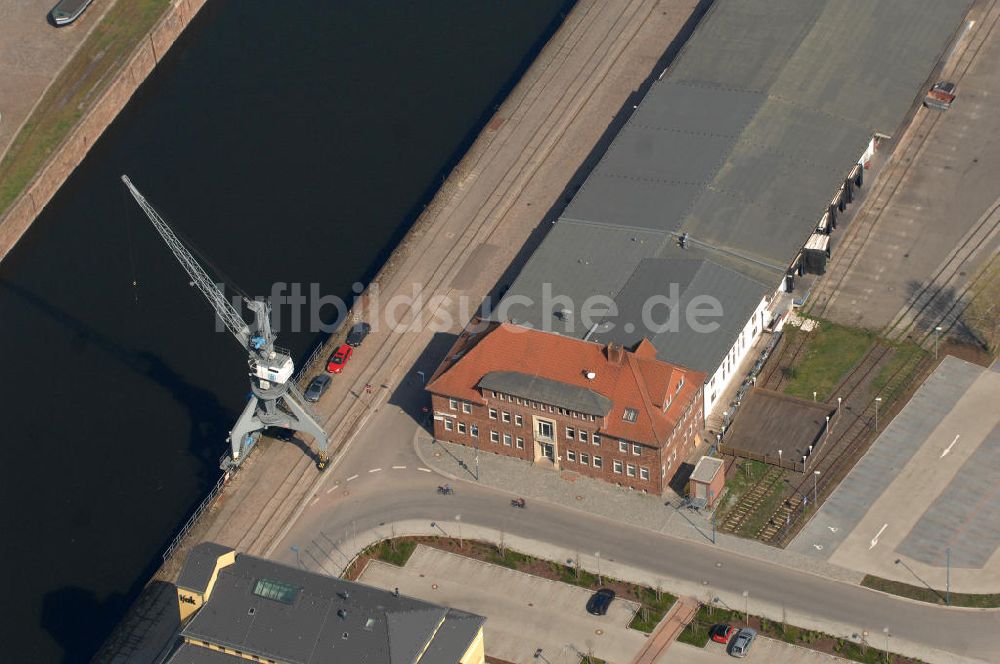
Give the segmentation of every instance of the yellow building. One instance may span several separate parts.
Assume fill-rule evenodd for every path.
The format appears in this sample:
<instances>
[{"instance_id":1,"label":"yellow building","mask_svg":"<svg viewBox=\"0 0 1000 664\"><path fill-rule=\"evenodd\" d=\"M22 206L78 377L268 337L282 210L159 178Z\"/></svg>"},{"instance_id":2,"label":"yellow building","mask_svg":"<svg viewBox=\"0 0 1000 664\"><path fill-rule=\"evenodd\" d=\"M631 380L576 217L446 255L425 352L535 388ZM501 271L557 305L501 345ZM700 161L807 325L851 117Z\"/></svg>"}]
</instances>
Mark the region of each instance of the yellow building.
<instances>
[{"instance_id":1,"label":"yellow building","mask_svg":"<svg viewBox=\"0 0 1000 664\"><path fill-rule=\"evenodd\" d=\"M358 583L314 573L244 554L208 541L193 548L176 583L182 628L175 649L166 664L238 664L245 661L281 664L485 664L483 633L484 617L418 600Z\"/></svg>"}]
</instances>

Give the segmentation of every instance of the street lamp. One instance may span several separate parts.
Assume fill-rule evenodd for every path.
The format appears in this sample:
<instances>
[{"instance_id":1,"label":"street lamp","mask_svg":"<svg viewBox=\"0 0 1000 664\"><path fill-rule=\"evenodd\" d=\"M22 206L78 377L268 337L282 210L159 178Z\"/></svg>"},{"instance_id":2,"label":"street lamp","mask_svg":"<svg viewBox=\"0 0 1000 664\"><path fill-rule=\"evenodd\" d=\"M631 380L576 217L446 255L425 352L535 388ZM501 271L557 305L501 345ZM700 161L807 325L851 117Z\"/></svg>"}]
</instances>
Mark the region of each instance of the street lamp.
<instances>
[{"instance_id":1,"label":"street lamp","mask_svg":"<svg viewBox=\"0 0 1000 664\"><path fill-rule=\"evenodd\" d=\"M946 604L950 606L950 546L946 550Z\"/></svg>"},{"instance_id":2,"label":"street lamp","mask_svg":"<svg viewBox=\"0 0 1000 664\"><path fill-rule=\"evenodd\" d=\"M817 391L813 391L813 396L814 402L817 401Z\"/></svg>"},{"instance_id":3,"label":"street lamp","mask_svg":"<svg viewBox=\"0 0 1000 664\"><path fill-rule=\"evenodd\" d=\"M714 492L713 488L708 490L709 501L709 505L712 509L712 543L716 545L716 518L715 520L716 513L714 507Z\"/></svg>"},{"instance_id":4,"label":"street lamp","mask_svg":"<svg viewBox=\"0 0 1000 664\"><path fill-rule=\"evenodd\" d=\"M304 568L301 561L300 554L300 547L295 545L290 546L290 550L296 554L297 563L300 568Z\"/></svg>"},{"instance_id":5,"label":"street lamp","mask_svg":"<svg viewBox=\"0 0 1000 664\"><path fill-rule=\"evenodd\" d=\"M814 470L814 506L817 506L817 486L818 476L821 474L819 470Z\"/></svg>"},{"instance_id":6,"label":"street lamp","mask_svg":"<svg viewBox=\"0 0 1000 664\"><path fill-rule=\"evenodd\" d=\"M781 467L782 457L782 450L780 449L778 450L779 462L779 467Z\"/></svg>"},{"instance_id":7,"label":"street lamp","mask_svg":"<svg viewBox=\"0 0 1000 664\"><path fill-rule=\"evenodd\" d=\"M745 621L748 627L749 625L749 617L748 604L749 592L745 590L742 594L745 600Z\"/></svg>"},{"instance_id":8,"label":"street lamp","mask_svg":"<svg viewBox=\"0 0 1000 664\"><path fill-rule=\"evenodd\" d=\"M875 431L878 432L878 412L879 406L882 400L882 397L875 397Z\"/></svg>"},{"instance_id":9,"label":"street lamp","mask_svg":"<svg viewBox=\"0 0 1000 664\"><path fill-rule=\"evenodd\" d=\"M889 660L889 639L890 635L889 628L888 626L883 628L883 632L885 636L885 658L886 664L888 664Z\"/></svg>"},{"instance_id":10,"label":"street lamp","mask_svg":"<svg viewBox=\"0 0 1000 664\"><path fill-rule=\"evenodd\" d=\"M935 333L934 353L935 361L938 357L938 348L940 337L942 330L942 326L936 326L934 329Z\"/></svg>"},{"instance_id":11,"label":"street lamp","mask_svg":"<svg viewBox=\"0 0 1000 664\"><path fill-rule=\"evenodd\" d=\"M838 396L837 398L838 406L836 413L836 420L839 421L840 414L842 402L842 397Z\"/></svg>"},{"instance_id":12,"label":"street lamp","mask_svg":"<svg viewBox=\"0 0 1000 664\"><path fill-rule=\"evenodd\" d=\"M600 551L596 551L595 555L597 562L597 572L599 581L599 585L602 585L603 583L601 576L600 567Z\"/></svg>"}]
</instances>

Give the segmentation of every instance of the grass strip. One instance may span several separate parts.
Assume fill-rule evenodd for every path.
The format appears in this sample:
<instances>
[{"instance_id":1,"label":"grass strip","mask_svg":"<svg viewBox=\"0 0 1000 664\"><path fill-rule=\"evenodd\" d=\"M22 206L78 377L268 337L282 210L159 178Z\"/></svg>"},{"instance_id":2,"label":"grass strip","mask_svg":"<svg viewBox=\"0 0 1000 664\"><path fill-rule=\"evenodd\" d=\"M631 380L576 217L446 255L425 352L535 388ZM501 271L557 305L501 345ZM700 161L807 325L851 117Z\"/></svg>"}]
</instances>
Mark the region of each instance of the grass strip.
<instances>
[{"instance_id":1,"label":"grass strip","mask_svg":"<svg viewBox=\"0 0 1000 664\"><path fill-rule=\"evenodd\" d=\"M917 586L866 574L861 583L863 586L895 595L933 604L945 605L949 595L944 591L930 588L924 586ZM951 592L950 596L951 606L974 608L1000 608L1000 594L972 594Z\"/></svg>"},{"instance_id":2,"label":"grass strip","mask_svg":"<svg viewBox=\"0 0 1000 664\"><path fill-rule=\"evenodd\" d=\"M6 211L98 98L139 43L145 37L170 4L170 0L120 0L112 6L50 86L11 144L0 166L0 214Z\"/></svg>"}]
</instances>

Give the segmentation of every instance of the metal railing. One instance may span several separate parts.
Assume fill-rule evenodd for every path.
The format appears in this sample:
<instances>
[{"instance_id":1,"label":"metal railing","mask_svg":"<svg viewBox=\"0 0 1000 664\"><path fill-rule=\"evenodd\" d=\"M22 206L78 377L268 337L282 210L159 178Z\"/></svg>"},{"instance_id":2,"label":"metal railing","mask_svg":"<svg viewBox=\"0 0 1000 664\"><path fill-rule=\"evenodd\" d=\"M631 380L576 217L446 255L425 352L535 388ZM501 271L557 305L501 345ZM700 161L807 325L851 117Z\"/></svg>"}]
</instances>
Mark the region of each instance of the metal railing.
<instances>
[{"instance_id":1,"label":"metal railing","mask_svg":"<svg viewBox=\"0 0 1000 664\"><path fill-rule=\"evenodd\" d=\"M200 517L211 505L214 500L219 494L229 477L231 473L223 473L212 489L205 498L199 505L162 554L162 559L165 564L182 542L185 537Z\"/></svg>"}]
</instances>

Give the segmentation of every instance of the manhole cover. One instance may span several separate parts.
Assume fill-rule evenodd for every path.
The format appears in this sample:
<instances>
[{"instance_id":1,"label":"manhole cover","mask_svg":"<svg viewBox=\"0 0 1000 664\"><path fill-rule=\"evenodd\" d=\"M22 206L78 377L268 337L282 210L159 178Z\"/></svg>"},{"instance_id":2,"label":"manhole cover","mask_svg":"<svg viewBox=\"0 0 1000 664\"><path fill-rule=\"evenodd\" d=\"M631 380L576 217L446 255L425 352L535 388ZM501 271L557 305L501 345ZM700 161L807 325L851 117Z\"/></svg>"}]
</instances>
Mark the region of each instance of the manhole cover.
<instances>
[{"instance_id":1,"label":"manhole cover","mask_svg":"<svg viewBox=\"0 0 1000 664\"><path fill-rule=\"evenodd\" d=\"M596 629L595 632L595 634L599 636L603 635L604 631L601 629Z\"/></svg>"},{"instance_id":2,"label":"manhole cover","mask_svg":"<svg viewBox=\"0 0 1000 664\"><path fill-rule=\"evenodd\" d=\"M434 590L438 589L438 585L436 584L432 584L431 588Z\"/></svg>"},{"instance_id":3,"label":"manhole cover","mask_svg":"<svg viewBox=\"0 0 1000 664\"><path fill-rule=\"evenodd\" d=\"M434 455L437 458L439 458L443 455L439 452L435 452Z\"/></svg>"},{"instance_id":4,"label":"manhole cover","mask_svg":"<svg viewBox=\"0 0 1000 664\"><path fill-rule=\"evenodd\" d=\"M343 493L344 496L346 496L350 495L350 491L348 490L344 490Z\"/></svg>"},{"instance_id":5,"label":"manhole cover","mask_svg":"<svg viewBox=\"0 0 1000 664\"><path fill-rule=\"evenodd\" d=\"M529 607L533 607L533 603L530 603L529 601L528 605Z\"/></svg>"},{"instance_id":6,"label":"manhole cover","mask_svg":"<svg viewBox=\"0 0 1000 664\"><path fill-rule=\"evenodd\" d=\"M425 575L423 574L419 574L419 576L420 578L424 578Z\"/></svg>"},{"instance_id":7,"label":"manhole cover","mask_svg":"<svg viewBox=\"0 0 1000 664\"><path fill-rule=\"evenodd\" d=\"M717 568L721 568L722 567L722 563L720 562L716 562L715 565Z\"/></svg>"}]
</instances>

